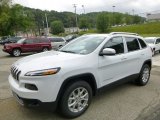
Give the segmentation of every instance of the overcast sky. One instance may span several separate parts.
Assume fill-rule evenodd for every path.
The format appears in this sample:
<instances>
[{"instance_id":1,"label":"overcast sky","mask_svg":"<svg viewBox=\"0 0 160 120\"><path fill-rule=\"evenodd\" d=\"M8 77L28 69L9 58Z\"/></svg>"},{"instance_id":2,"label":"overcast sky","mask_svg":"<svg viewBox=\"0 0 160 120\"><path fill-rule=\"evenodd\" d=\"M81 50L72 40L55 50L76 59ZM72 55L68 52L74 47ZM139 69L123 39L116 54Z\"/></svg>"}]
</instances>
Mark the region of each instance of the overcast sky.
<instances>
[{"instance_id":1,"label":"overcast sky","mask_svg":"<svg viewBox=\"0 0 160 120\"><path fill-rule=\"evenodd\" d=\"M149 12L153 13L160 12L160 0L14 0L15 3L18 3L28 7L41 9L44 10L53 10L61 12L63 11L67 11L74 12L73 4L77 4L77 11L79 14L83 13L82 5L84 5L84 6L86 13L90 12L101 11L113 11L113 7L111 6L115 6L115 11L118 12L123 12L123 13L127 12L131 14L136 14L143 15L144 12ZM134 13L133 11L134 9ZM153 12L154 11L156 12Z\"/></svg>"}]
</instances>

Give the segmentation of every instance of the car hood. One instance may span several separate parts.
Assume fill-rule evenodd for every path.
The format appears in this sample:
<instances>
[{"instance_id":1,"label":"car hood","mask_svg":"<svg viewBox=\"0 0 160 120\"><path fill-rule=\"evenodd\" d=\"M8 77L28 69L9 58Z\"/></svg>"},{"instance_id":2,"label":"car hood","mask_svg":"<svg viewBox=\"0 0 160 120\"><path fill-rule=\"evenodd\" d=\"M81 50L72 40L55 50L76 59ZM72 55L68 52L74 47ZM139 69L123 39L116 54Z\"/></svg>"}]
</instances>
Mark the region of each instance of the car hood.
<instances>
[{"instance_id":1,"label":"car hood","mask_svg":"<svg viewBox=\"0 0 160 120\"><path fill-rule=\"evenodd\" d=\"M21 44L15 43L9 43L5 44L5 46L19 46Z\"/></svg>"},{"instance_id":2,"label":"car hood","mask_svg":"<svg viewBox=\"0 0 160 120\"><path fill-rule=\"evenodd\" d=\"M20 69L23 70L28 71L32 71L46 69L52 68L61 67L67 64L71 64L73 62L71 61L76 61L83 57L84 55L75 54L69 53L60 52L56 51L49 51L47 52L39 53L34 55L28 56L21 59L16 62L15 62L14 66L15 66Z\"/></svg>"}]
</instances>

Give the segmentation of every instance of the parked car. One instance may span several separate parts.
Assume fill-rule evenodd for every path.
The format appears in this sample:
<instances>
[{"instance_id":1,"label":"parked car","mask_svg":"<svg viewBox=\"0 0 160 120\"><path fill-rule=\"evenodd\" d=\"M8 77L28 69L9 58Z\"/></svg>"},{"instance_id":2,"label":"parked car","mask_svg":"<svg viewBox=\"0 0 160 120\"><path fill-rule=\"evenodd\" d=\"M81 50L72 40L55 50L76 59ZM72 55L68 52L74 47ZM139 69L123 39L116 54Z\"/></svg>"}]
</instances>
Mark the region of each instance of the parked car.
<instances>
[{"instance_id":1,"label":"parked car","mask_svg":"<svg viewBox=\"0 0 160 120\"><path fill-rule=\"evenodd\" d=\"M57 50L58 49L64 46L66 43L65 39L62 37L48 37L48 38L51 42L52 48Z\"/></svg>"},{"instance_id":2,"label":"parked car","mask_svg":"<svg viewBox=\"0 0 160 120\"><path fill-rule=\"evenodd\" d=\"M48 39L38 38L26 38L19 40L17 43L5 44L3 50L3 51L8 53L14 56L16 56L16 57L21 55L21 53L34 52L47 51L52 49L50 41Z\"/></svg>"},{"instance_id":3,"label":"parked car","mask_svg":"<svg viewBox=\"0 0 160 120\"><path fill-rule=\"evenodd\" d=\"M0 41L0 44L5 45L3 44L15 43L19 40L23 38L24 37L19 37L21 36L17 37L10 37Z\"/></svg>"},{"instance_id":4,"label":"parked car","mask_svg":"<svg viewBox=\"0 0 160 120\"><path fill-rule=\"evenodd\" d=\"M93 96L100 90L106 86L108 86L129 81L135 81L138 85L143 86L147 84L149 80L152 63L152 52L150 48L144 41L142 37L128 33L111 33L109 34L96 34L84 35L62 47L59 51L49 51L45 53L36 54L19 60L12 65L11 70L11 74L9 77L9 83L15 97L20 104L30 106L48 106L53 109L58 107L61 113L65 116L70 118L74 118L79 116L85 112L90 105Z\"/></svg>"},{"instance_id":5,"label":"parked car","mask_svg":"<svg viewBox=\"0 0 160 120\"><path fill-rule=\"evenodd\" d=\"M67 35L65 38L66 41L69 42L78 37L78 35L76 34L70 34L72 35Z\"/></svg>"},{"instance_id":6,"label":"parked car","mask_svg":"<svg viewBox=\"0 0 160 120\"><path fill-rule=\"evenodd\" d=\"M154 56L156 52L160 52L160 38L154 37L146 37L145 40L152 49L153 53Z\"/></svg>"}]
</instances>

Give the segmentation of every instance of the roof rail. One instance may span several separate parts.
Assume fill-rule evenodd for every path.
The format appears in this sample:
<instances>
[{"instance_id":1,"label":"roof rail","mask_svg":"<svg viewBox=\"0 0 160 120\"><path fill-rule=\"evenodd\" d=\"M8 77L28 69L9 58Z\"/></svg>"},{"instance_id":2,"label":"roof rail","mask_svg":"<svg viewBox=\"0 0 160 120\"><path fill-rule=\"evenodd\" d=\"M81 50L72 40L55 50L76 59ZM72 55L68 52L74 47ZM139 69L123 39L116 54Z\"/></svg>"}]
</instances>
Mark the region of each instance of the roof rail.
<instances>
[{"instance_id":1,"label":"roof rail","mask_svg":"<svg viewBox=\"0 0 160 120\"><path fill-rule=\"evenodd\" d=\"M124 32L111 32L110 35L123 34L130 35L134 35L138 36L140 35L136 33Z\"/></svg>"}]
</instances>

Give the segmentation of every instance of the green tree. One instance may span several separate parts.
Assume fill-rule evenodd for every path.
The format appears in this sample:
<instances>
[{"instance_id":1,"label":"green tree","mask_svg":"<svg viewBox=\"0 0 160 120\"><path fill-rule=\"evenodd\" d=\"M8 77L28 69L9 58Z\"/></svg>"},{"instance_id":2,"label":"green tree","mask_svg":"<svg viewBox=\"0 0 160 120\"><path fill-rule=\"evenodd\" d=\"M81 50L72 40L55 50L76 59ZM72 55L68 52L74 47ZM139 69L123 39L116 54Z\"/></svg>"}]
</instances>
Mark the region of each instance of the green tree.
<instances>
[{"instance_id":1,"label":"green tree","mask_svg":"<svg viewBox=\"0 0 160 120\"><path fill-rule=\"evenodd\" d=\"M102 14L99 14L97 18L96 27L99 32L104 33L109 31L109 20L108 16L104 13L100 13Z\"/></svg>"},{"instance_id":2,"label":"green tree","mask_svg":"<svg viewBox=\"0 0 160 120\"><path fill-rule=\"evenodd\" d=\"M79 25L80 29L84 29L84 30L88 28L89 26L89 24L87 18L81 18L80 21Z\"/></svg>"},{"instance_id":3,"label":"green tree","mask_svg":"<svg viewBox=\"0 0 160 120\"><path fill-rule=\"evenodd\" d=\"M141 23L142 20L140 16L136 15L134 16L133 17L133 24L136 24Z\"/></svg>"},{"instance_id":4,"label":"green tree","mask_svg":"<svg viewBox=\"0 0 160 120\"><path fill-rule=\"evenodd\" d=\"M51 24L51 33L53 34L57 34L65 32L64 31L64 26L62 22L60 21L53 21Z\"/></svg>"},{"instance_id":5,"label":"green tree","mask_svg":"<svg viewBox=\"0 0 160 120\"><path fill-rule=\"evenodd\" d=\"M10 28L11 27L10 20L10 10L11 0L0 0L0 36L9 35L11 33Z\"/></svg>"}]
</instances>

